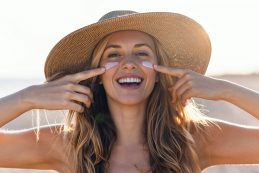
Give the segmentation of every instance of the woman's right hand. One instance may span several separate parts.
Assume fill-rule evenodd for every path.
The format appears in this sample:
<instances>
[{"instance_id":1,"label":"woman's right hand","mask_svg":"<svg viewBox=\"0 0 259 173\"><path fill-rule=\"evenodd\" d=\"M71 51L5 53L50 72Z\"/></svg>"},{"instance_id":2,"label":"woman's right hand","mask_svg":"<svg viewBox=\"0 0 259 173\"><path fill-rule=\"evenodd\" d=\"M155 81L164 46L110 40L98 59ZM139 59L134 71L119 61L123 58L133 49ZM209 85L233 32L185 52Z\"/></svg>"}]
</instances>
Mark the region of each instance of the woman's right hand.
<instances>
[{"instance_id":1,"label":"woman's right hand","mask_svg":"<svg viewBox=\"0 0 259 173\"><path fill-rule=\"evenodd\" d=\"M72 110L78 112L83 112L84 108L80 103L84 104L89 108L93 100L93 95L90 88L79 84L80 81L86 80L92 77L103 74L105 72L105 68L97 68L65 76L59 79L46 83L40 85L36 85L29 87L24 90L22 98L25 103L32 109L38 109L61 110Z\"/></svg>"}]
</instances>

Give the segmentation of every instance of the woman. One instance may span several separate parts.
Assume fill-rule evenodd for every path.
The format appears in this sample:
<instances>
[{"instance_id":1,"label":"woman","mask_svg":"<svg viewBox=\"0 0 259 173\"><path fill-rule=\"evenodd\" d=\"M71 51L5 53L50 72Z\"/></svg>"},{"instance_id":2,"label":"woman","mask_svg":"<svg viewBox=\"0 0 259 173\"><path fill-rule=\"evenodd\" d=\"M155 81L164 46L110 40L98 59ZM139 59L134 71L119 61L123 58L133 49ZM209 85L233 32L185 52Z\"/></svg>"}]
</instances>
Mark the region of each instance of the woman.
<instances>
[{"instance_id":1,"label":"woman","mask_svg":"<svg viewBox=\"0 0 259 173\"><path fill-rule=\"evenodd\" d=\"M45 127L40 127L40 140L35 142L34 130L28 130L17 133L0 133L0 167L11 167L41 169L52 169L63 173L104 172L158 172L197 173L207 167L218 164L259 164L259 128L245 127L217 120L208 119L198 113L192 102L188 102L192 97L196 97L213 100L224 100L234 104L245 110L258 119L259 112L256 106L259 104L259 93L229 82L204 76L209 60L211 50L209 38L201 26L194 21L182 15L170 13L138 13L130 11L113 11L101 18L99 22L80 29L63 38L51 51L45 65L46 83L29 87L0 100L0 125L4 125L24 112L33 109L70 109L65 125L55 126L60 128L60 132L54 132Z\"/></svg>"}]
</instances>

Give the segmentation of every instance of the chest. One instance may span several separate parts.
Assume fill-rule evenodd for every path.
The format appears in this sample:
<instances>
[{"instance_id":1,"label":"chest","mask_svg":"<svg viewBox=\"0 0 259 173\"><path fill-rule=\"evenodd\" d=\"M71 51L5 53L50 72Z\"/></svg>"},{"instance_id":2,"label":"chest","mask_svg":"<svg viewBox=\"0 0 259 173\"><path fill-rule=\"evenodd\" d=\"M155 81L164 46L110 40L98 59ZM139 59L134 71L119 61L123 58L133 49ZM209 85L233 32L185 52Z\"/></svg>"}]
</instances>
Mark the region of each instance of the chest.
<instances>
[{"instance_id":1,"label":"chest","mask_svg":"<svg viewBox=\"0 0 259 173\"><path fill-rule=\"evenodd\" d=\"M149 154L148 151L142 148L135 148L127 149L120 147L114 147L112 151L109 159L109 163L105 172L106 173L152 173L150 170ZM65 157L69 160L64 161L62 165L59 170L60 173L72 173L72 164L71 166L72 160L68 159L71 157Z\"/></svg>"},{"instance_id":2,"label":"chest","mask_svg":"<svg viewBox=\"0 0 259 173\"><path fill-rule=\"evenodd\" d=\"M135 151L129 152L125 150L124 151L116 152L112 152L111 156L109 160L109 166L107 167L107 171L106 173L147 173L151 173L150 169L149 158L147 153L140 151Z\"/></svg>"},{"instance_id":3,"label":"chest","mask_svg":"<svg viewBox=\"0 0 259 173\"><path fill-rule=\"evenodd\" d=\"M145 164L141 163L136 163L126 162L124 163L111 163L109 167L106 172L107 173L123 173L121 172L126 173L153 173L150 170L150 166L144 163Z\"/></svg>"}]
</instances>

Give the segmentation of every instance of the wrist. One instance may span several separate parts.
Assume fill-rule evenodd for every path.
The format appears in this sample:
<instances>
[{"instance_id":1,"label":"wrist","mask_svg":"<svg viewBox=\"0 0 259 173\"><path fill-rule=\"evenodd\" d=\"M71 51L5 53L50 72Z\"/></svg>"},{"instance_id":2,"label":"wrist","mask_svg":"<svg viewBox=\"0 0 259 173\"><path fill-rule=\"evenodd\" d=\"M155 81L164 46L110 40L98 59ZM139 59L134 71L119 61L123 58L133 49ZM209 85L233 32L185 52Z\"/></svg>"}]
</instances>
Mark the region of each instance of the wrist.
<instances>
[{"instance_id":1,"label":"wrist","mask_svg":"<svg viewBox=\"0 0 259 173\"><path fill-rule=\"evenodd\" d=\"M29 86L31 87L28 87L20 91L21 93L19 95L19 102L27 111L35 108L35 105L32 99L32 93L31 93L33 88L35 87L33 86Z\"/></svg>"},{"instance_id":2,"label":"wrist","mask_svg":"<svg viewBox=\"0 0 259 173\"><path fill-rule=\"evenodd\" d=\"M230 81L222 80L222 84L223 88L221 93L220 96L220 100L225 100L223 101L231 102L232 97L233 99L233 94L235 91L235 84L231 83Z\"/></svg>"}]
</instances>

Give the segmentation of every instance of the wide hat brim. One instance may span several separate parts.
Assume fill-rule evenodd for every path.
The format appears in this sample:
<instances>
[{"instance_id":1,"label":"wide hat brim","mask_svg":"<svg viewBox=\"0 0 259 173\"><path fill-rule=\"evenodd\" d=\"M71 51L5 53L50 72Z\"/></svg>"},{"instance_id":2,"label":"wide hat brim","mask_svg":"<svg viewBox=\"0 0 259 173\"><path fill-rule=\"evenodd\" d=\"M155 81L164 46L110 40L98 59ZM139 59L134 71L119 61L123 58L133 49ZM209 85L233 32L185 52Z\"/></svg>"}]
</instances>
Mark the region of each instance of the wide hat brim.
<instances>
[{"instance_id":1,"label":"wide hat brim","mask_svg":"<svg viewBox=\"0 0 259 173\"><path fill-rule=\"evenodd\" d=\"M135 30L144 32L151 35L159 41L170 58L170 62L167 66L189 69L205 75L209 63L211 52L211 45L209 37L203 27L195 21L183 15L175 13L165 12L150 12L148 13L137 13L114 18L109 19L86 26L69 34L59 41L52 49L49 54L45 63L45 76L47 80L49 78L53 75L60 72L75 73L83 70L86 64L87 59L91 56L96 44L105 36L111 33L122 30Z\"/></svg>"}]
</instances>

